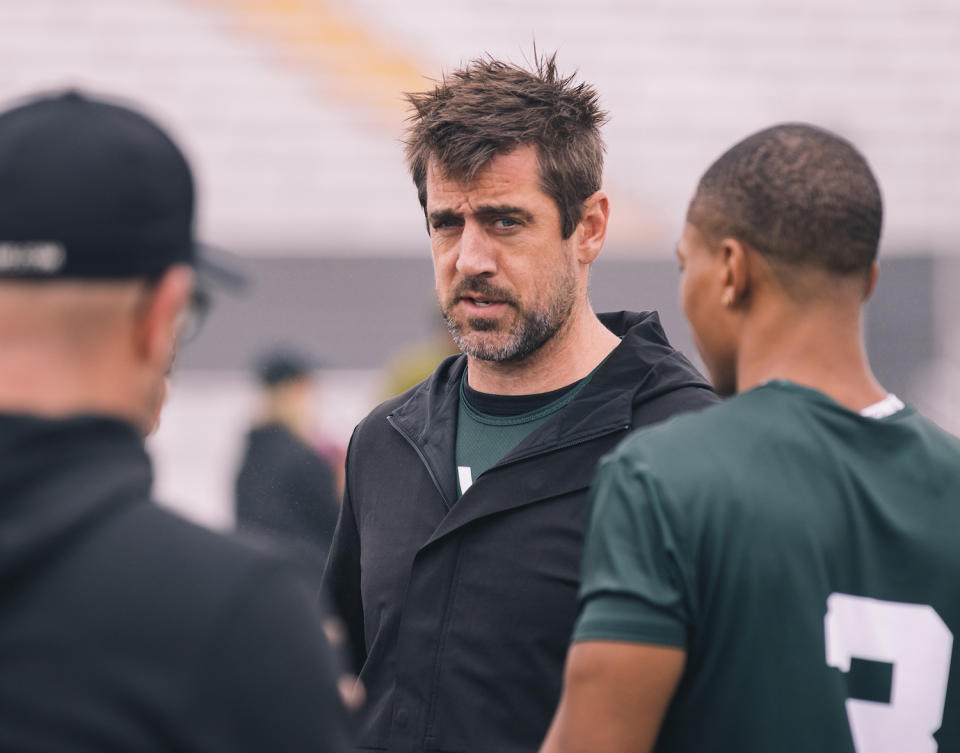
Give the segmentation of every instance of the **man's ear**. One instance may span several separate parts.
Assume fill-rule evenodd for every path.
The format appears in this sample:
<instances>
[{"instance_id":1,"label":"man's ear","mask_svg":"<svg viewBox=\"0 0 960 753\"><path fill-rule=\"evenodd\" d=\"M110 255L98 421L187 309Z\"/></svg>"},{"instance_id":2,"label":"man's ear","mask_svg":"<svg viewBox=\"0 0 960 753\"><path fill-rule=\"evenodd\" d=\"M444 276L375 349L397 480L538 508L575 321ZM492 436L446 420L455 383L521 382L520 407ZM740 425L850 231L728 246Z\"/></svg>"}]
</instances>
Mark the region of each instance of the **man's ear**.
<instances>
[{"instance_id":1,"label":"man's ear","mask_svg":"<svg viewBox=\"0 0 960 753\"><path fill-rule=\"evenodd\" d=\"M577 260L582 264L590 264L597 258L604 244L609 214L609 199L603 191L597 191L584 202L581 220L574 232L574 236L577 242Z\"/></svg>"},{"instance_id":2,"label":"man's ear","mask_svg":"<svg viewBox=\"0 0 960 753\"><path fill-rule=\"evenodd\" d=\"M722 299L728 308L732 308L744 302L749 292L750 286L750 253L740 241L734 238L727 237L721 240L719 246L719 251L722 256L723 291Z\"/></svg>"},{"instance_id":3,"label":"man's ear","mask_svg":"<svg viewBox=\"0 0 960 753\"><path fill-rule=\"evenodd\" d=\"M164 374L168 369L173 357L177 336L184 320L194 284L194 272L188 265L178 264L169 268L159 279L150 292L139 314L135 329L135 347L138 355L152 364Z\"/></svg>"}]
</instances>

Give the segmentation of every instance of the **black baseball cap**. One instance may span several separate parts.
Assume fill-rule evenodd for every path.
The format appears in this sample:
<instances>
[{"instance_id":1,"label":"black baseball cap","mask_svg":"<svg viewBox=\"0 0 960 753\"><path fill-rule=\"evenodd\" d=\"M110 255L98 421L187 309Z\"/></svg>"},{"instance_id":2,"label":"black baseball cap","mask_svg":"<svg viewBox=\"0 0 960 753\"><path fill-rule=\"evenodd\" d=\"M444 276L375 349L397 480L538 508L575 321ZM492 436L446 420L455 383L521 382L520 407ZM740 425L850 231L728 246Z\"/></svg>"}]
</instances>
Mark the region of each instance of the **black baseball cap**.
<instances>
[{"instance_id":1,"label":"black baseball cap","mask_svg":"<svg viewBox=\"0 0 960 753\"><path fill-rule=\"evenodd\" d=\"M262 355L258 361L256 368L258 382L265 387L274 387L284 383L311 376L320 366L319 362L298 351L290 349L275 349Z\"/></svg>"},{"instance_id":2,"label":"black baseball cap","mask_svg":"<svg viewBox=\"0 0 960 753\"><path fill-rule=\"evenodd\" d=\"M173 264L184 263L197 267L200 275L235 287L243 283L243 276L221 261L213 262L209 249L196 242L193 231L195 196L191 170L182 152L160 127L145 116L125 106L102 101L76 91L40 96L0 113L0 278L61 279L116 279L157 277Z\"/></svg>"}]
</instances>

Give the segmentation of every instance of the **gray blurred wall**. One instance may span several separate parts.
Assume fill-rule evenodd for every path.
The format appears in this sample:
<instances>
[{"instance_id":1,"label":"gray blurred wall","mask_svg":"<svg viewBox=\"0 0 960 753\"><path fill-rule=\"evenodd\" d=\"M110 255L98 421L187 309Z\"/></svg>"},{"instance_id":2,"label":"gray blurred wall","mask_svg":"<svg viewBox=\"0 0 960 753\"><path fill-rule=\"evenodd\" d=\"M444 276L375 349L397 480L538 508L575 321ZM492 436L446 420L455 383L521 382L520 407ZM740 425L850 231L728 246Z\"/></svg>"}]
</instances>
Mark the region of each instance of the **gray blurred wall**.
<instances>
[{"instance_id":1,"label":"gray blurred wall","mask_svg":"<svg viewBox=\"0 0 960 753\"><path fill-rule=\"evenodd\" d=\"M245 369L260 350L280 342L317 354L330 369L364 369L380 367L407 344L429 337L437 321L432 268L426 250L422 259L386 258L302 258L250 257L244 267L252 285L238 297L220 295L202 334L181 353L178 369L230 370ZM960 262L917 255L883 259L879 285L867 312L867 347L880 380L889 388L909 397L914 372L935 357L938 329L935 291L945 297L952 288L942 279L952 277L960 286ZM659 311L666 331L674 344L692 355L694 347L678 304L679 273L673 260L600 258L592 270L591 297L597 311L627 309Z\"/></svg>"}]
</instances>

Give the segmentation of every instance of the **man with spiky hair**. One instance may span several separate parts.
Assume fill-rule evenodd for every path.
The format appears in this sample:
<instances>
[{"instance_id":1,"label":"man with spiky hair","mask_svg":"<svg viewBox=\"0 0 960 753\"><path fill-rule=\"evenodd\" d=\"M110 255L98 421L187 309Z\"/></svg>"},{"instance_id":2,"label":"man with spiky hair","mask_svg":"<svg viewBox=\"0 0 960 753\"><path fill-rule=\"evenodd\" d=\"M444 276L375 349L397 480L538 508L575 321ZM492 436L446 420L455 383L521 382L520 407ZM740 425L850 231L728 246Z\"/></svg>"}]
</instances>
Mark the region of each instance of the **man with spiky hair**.
<instances>
[{"instance_id":1,"label":"man with spiky hair","mask_svg":"<svg viewBox=\"0 0 960 753\"><path fill-rule=\"evenodd\" d=\"M427 222L441 311L462 354L446 359L426 381L375 409L355 430L348 453L345 497L324 579L345 619L369 700L363 715L359 747L395 751L536 751L559 696L563 662L575 615L586 491L598 459L635 427L713 403L717 399L691 364L668 344L655 313L595 315L587 296L587 275L603 244L610 206L601 188L603 149L599 128L605 118L592 87L560 76L551 56L532 71L491 59L476 60L445 78L432 91L408 96L413 110L406 152Z\"/></svg>"},{"instance_id":2,"label":"man with spiky hair","mask_svg":"<svg viewBox=\"0 0 960 753\"><path fill-rule=\"evenodd\" d=\"M813 126L789 123L762 131L733 146L704 174L693 198L677 252L683 271L681 301L717 390L738 395L724 404L633 435L601 463L593 491L590 529L585 547L580 615L568 659L564 696L542 753L666 753L675 751L856 753L953 751L960 749L960 647L953 638L960 628L960 443L877 384L863 349L861 308L875 285L882 210L879 187L863 156L846 140Z\"/></svg>"}]
</instances>

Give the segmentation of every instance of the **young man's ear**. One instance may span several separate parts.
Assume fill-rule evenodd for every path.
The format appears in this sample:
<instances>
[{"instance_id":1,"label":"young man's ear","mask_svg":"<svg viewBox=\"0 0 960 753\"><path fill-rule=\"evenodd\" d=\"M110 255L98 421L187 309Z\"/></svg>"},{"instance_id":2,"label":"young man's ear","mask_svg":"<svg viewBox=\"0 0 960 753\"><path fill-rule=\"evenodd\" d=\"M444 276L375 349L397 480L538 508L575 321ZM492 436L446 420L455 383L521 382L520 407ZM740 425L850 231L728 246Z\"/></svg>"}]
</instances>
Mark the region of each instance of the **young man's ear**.
<instances>
[{"instance_id":1,"label":"young man's ear","mask_svg":"<svg viewBox=\"0 0 960 753\"><path fill-rule=\"evenodd\" d=\"M163 274L152 288L140 313L135 332L135 346L139 355L165 372L171 362L175 348L177 336L185 318L193 290L195 279L192 268L184 264L178 264L171 267Z\"/></svg>"},{"instance_id":2,"label":"young man's ear","mask_svg":"<svg viewBox=\"0 0 960 753\"><path fill-rule=\"evenodd\" d=\"M722 255L723 264L722 268L724 277L723 284L724 290L722 299L728 308L732 308L746 300L750 286L750 255L742 243L734 238L724 238L720 243L719 251Z\"/></svg>"},{"instance_id":3,"label":"young man's ear","mask_svg":"<svg viewBox=\"0 0 960 753\"><path fill-rule=\"evenodd\" d=\"M582 264L591 264L598 256L602 248L605 238L609 214L609 199L603 191L597 191L584 202L581 220L574 232L574 236L577 240L577 259Z\"/></svg>"}]
</instances>

